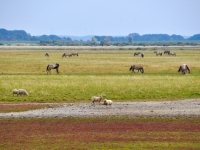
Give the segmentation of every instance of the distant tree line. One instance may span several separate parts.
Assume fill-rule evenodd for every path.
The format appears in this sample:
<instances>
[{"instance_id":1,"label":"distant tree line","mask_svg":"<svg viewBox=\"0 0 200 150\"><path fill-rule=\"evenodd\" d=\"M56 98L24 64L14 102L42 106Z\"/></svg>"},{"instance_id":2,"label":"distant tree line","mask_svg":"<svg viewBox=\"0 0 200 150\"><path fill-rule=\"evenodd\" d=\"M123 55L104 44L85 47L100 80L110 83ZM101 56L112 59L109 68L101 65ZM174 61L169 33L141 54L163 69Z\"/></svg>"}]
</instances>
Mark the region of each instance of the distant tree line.
<instances>
[{"instance_id":1,"label":"distant tree line","mask_svg":"<svg viewBox=\"0 0 200 150\"><path fill-rule=\"evenodd\" d=\"M68 41L72 41L72 39L68 37L69 38L64 37L62 38L58 36L54 35L51 35L47 36L49 35L36 36L32 36L28 33L27 33L23 30L17 30L9 31L5 29L0 29L0 41L33 41L48 40L53 40Z\"/></svg>"},{"instance_id":2,"label":"distant tree line","mask_svg":"<svg viewBox=\"0 0 200 150\"><path fill-rule=\"evenodd\" d=\"M140 42L131 42L113 42L108 40L110 39L107 38L99 42L95 37L92 37L91 41L84 42L76 41L69 41L51 40L42 40L40 41L40 45L47 46L47 45L50 46L58 45L61 46L183 46L188 45L195 46L200 44L196 42L183 41L181 42L171 41L162 41L152 42L148 41Z\"/></svg>"},{"instance_id":3,"label":"distant tree line","mask_svg":"<svg viewBox=\"0 0 200 150\"><path fill-rule=\"evenodd\" d=\"M79 46L82 44L79 42L71 41L67 41L53 40L41 40L39 44L40 45L45 46L49 45L50 46L58 45L56 46Z\"/></svg>"},{"instance_id":4,"label":"distant tree line","mask_svg":"<svg viewBox=\"0 0 200 150\"><path fill-rule=\"evenodd\" d=\"M111 44L110 42L120 43L123 42L133 43L135 41L179 41L198 40L200 40L200 34L197 34L190 37L186 39L180 35L176 35L174 34L170 36L171 35L163 34L150 34L140 35L137 33L132 33L127 36L121 36L117 37L113 36L94 36L95 40L94 39L90 42L91 41L83 42L87 45L96 45L98 44L103 45L107 45ZM23 30L17 30L9 31L5 29L0 29L0 41L45 41L43 40L50 41L68 41L70 43L69 41L72 41L73 40L69 37L62 37L64 38L54 35L48 35L36 36L32 36L28 33L27 33ZM66 44L66 42L63 42L63 44ZM74 43L74 42L70 42L72 43Z\"/></svg>"}]
</instances>

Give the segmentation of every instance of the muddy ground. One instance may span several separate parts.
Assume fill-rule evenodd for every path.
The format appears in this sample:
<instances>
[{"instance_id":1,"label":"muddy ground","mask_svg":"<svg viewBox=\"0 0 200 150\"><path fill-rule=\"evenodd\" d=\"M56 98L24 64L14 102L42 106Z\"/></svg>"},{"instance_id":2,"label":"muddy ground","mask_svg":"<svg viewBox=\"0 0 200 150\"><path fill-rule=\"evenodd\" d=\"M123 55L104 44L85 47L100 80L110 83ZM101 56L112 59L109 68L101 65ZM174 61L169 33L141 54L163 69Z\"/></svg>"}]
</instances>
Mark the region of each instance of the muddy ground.
<instances>
[{"instance_id":1,"label":"muddy ground","mask_svg":"<svg viewBox=\"0 0 200 150\"><path fill-rule=\"evenodd\" d=\"M67 117L80 117L78 118L85 117L128 117L132 118L139 117L173 117L171 118L178 117L189 117L187 118L196 117L200 117L200 99L191 99L189 100L167 101L161 101L157 102L153 101L143 102L114 102L113 105L99 105L98 103L94 104L90 103L61 103L58 108L47 108L28 111L22 112L0 113L0 118L33 118L60 117L58 118ZM1 105L14 105L12 104L0 104ZM42 105L40 104L34 104L37 105ZM49 105L51 105L50 102Z\"/></svg>"}]
</instances>

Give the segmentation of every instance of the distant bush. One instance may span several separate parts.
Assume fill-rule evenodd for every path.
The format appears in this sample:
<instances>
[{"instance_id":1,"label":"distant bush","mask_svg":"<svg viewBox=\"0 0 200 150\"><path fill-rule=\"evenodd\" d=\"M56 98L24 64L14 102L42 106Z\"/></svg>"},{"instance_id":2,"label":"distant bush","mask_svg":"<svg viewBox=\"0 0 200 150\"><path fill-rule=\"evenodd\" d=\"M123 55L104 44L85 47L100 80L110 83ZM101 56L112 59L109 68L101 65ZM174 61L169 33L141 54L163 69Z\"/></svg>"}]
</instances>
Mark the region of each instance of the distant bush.
<instances>
[{"instance_id":1,"label":"distant bush","mask_svg":"<svg viewBox=\"0 0 200 150\"><path fill-rule=\"evenodd\" d=\"M138 48L135 49L137 50L142 50L142 49L138 47Z\"/></svg>"},{"instance_id":2,"label":"distant bush","mask_svg":"<svg viewBox=\"0 0 200 150\"><path fill-rule=\"evenodd\" d=\"M119 50L125 50L125 48L119 48Z\"/></svg>"},{"instance_id":3,"label":"distant bush","mask_svg":"<svg viewBox=\"0 0 200 150\"><path fill-rule=\"evenodd\" d=\"M0 43L0 45L5 45L2 43Z\"/></svg>"},{"instance_id":4,"label":"distant bush","mask_svg":"<svg viewBox=\"0 0 200 150\"><path fill-rule=\"evenodd\" d=\"M47 43L40 43L40 46L47 46Z\"/></svg>"}]
</instances>

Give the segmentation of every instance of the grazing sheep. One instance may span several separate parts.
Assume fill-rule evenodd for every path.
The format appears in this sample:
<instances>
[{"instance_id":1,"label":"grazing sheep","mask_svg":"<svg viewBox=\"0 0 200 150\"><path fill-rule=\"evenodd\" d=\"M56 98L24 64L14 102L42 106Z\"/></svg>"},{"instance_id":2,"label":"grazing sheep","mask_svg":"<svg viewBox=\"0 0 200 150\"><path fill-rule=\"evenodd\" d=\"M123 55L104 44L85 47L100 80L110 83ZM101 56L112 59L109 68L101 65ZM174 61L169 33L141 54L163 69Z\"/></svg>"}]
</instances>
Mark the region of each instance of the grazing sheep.
<instances>
[{"instance_id":1,"label":"grazing sheep","mask_svg":"<svg viewBox=\"0 0 200 150\"><path fill-rule=\"evenodd\" d=\"M112 105L113 101L111 100L104 99L104 105Z\"/></svg>"},{"instance_id":2,"label":"grazing sheep","mask_svg":"<svg viewBox=\"0 0 200 150\"><path fill-rule=\"evenodd\" d=\"M15 93L16 94L17 94L18 97L18 90L17 89L13 89L12 92L13 97Z\"/></svg>"},{"instance_id":3,"label":"grazing sheep","mask_svg":"<svg viewBox=\"0 0 200 150\"><path fill-rule=\"evenodd\" d=\"M23 89L19 89L17 95L21 95L19 96L24 95L26 95L28 98L28 94L27 91Z\"/></svg>"},{"instance_id":4,"label":"grazing sheep","mask_svg":"<svg viewBox=\"0 0 200 150\"><path fill-rule=\"evenodd\" d=\"M103 96L97 97L93 96L92 99L93 105L95 101L99 102L99 105L101 100L102 100Z\"/></svg>"}]
</instances>

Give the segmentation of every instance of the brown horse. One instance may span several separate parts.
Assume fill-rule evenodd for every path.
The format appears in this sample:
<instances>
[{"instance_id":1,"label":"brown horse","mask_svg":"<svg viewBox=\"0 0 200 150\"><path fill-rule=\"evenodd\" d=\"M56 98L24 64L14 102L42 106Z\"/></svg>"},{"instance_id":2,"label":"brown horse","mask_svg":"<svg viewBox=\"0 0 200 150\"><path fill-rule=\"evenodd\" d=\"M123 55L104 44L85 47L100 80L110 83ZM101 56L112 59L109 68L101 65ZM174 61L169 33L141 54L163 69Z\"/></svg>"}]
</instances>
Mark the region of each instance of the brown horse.
<instances>
[{"instance_id":1,"label":"brown horse","mask_svg":"<svg viewBox=\"0 0 200 150\"><path fill-rule=\"evenodd\" d=\"M48 52L44 55L47 56L49 57L49 53Z\"/></svg>"},{"instance_id":2,"label":"brown horse","mask_svg":"<svg viewBox=\"0 0 200 150\"><path fill-rule=\"evenodd\" d=\"M78 56L78 53L76 52L74 52L70 55L74 56Z\"/></svg>"},{"instance_id":3,"label":"brown horse","mask_svg":"<svg viewBox=\"0 0 200 150\"><path fill-rule=\"evenodd\" d=\"M70 53L65 53L61 56L63 57L67 57L65 56L71 57L73 55Z\"/></svg>"},{"instance_id":4,"label":"brown horse","mask_svg":"<svg viewBox=\"0 0 200 150\"><path fill-rule=\"evenodd\" d=\"M57 64L50 64L48 65L46 70L48 75L48 72L50 72L51 75L51 69L56 69L57 73L58 74L59 74L58 70L59 66L59 64L55 63Z\"/></svg>"},{"instance_id":5,"label":"brown horse","mask_svg":"<svg viewBox=\"0 0 200 150\"><path fill-rule=\"evenodd\" d=\"M134 55L135 58L135 55L138 55L142 53L140 52L135 52Z\"/></svg>"},{"instance_id":6,"label":"brown horse","mask_svg":"<svg viewBox=\"0 0 200 150\"><path fill-rule=\"evenodd\" d=\"M141 71L139 72L144 73L144 70L142 66L140 65L132 65L130 69L128 70L131 71L131 69L133 73L135 68L137 70L139 71L137 72Z\"/></svg>"},{"instance_id":7,"label":"brown horse","mask_svg":"<svg viewBox=\"0 0 200 150\"><path fill-rule=\"evenodd\" d=\"M169 50L165 50L164 53L165 54L169 54L171 52Z\"/></svg>"}]
</instances>

